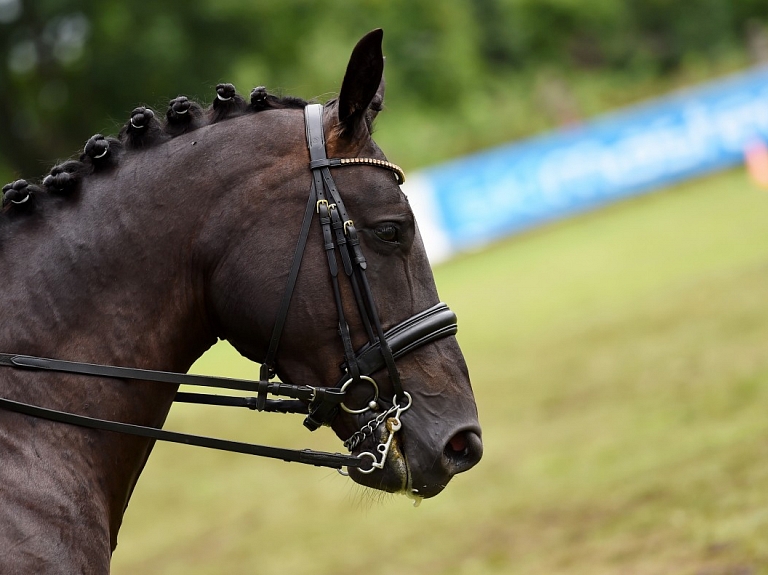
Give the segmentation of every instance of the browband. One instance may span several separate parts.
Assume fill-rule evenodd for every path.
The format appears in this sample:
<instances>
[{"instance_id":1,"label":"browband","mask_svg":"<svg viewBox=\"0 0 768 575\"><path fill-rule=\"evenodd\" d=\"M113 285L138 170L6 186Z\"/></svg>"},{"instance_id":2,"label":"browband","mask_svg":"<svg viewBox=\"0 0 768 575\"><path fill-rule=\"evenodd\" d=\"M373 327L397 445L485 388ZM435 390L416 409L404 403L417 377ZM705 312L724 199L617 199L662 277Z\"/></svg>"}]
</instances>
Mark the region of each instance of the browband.
<instances>
[{"instance_id":1,"label":"browband","mask_svg":"<svg viewBox=\"0 0 768 575\"><path fill-rule=\"evenodd\" d=\"M310 168L313 169L327 167L341 167L349 165L369 165L390 170L394 173L398 184L401 185L405 182L405 173L399 166L389 161L371 158L349 158L321 159L310 161Z\"/></svg>"}]
</instances>

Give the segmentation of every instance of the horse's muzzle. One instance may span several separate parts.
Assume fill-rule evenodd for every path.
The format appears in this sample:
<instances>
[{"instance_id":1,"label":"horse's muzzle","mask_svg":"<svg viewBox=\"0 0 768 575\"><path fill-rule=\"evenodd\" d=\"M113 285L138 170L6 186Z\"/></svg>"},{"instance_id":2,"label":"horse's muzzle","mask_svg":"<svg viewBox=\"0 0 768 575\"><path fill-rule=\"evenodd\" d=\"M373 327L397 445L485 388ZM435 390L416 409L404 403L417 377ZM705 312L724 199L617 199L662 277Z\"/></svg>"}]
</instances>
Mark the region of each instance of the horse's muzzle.
<instances>
[{"instance_id":1,"label":"horse's muzzle","mask_svg":"<svg viewBox=\"0 0 768 575\"><path fill-rule=\"evenodd\" d=\"M483 447L480 428L474 424L451 434L442 443L442 449L427 449L416 435L407 432L402 436L397 436L383 468L370 473L362 473L356 469L350 469L350 476L357 482L365 486L394 493L404 493L412 497L429 498L439 494L447 485L454 475L467 471L476 465L482 457Z\"/></svg>"}]
</instances>

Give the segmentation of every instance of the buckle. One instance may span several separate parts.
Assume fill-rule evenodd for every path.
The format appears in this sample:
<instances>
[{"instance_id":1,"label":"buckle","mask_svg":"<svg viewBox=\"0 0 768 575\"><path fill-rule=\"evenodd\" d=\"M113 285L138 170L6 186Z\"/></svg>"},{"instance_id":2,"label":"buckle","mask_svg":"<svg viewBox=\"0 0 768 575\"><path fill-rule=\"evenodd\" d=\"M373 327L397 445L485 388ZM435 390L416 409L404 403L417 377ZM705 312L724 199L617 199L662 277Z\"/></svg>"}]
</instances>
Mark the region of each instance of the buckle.
<instances>
[{"instance_id":1,"label":"buckle","mask_svg":"<svg viewBox=\"0 0 768 575\"><path fill-rule=\"evenodd\" d=\"M328 425L334 418L338 410L338 407L344 399L345 392L340 389L330 388L315 388L315 400L310 403L309 408L309 412L303 423L305 427L311 431L314 431L323 425Z\"/></svg>"}]
</instances>

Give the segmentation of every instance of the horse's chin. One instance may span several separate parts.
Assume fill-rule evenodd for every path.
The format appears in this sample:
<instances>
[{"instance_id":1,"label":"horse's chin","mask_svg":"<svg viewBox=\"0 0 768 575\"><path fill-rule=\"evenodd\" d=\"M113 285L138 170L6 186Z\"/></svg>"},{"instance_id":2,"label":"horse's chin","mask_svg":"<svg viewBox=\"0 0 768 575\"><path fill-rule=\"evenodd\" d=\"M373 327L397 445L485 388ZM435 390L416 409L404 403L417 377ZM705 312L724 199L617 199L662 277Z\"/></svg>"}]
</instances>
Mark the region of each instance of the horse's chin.
<instances>
[{"instance_id":1,"label":"horse's chin","mask_svg":"<svg viewBox=\"0 0 768 575\"><path fill-rule=\"evenodd\" d=\"M397 433L392 441L385 465L382 469L375 468L371 473L364 473L357 468L351 468L348 473L354 481L364 486L391 493L409 493L410 475L406 458L401 448ZM359 455L365 452L377 454L376 446L367 446L370 448L362 448L353 455ZM368 460L367 456L364 460L367 466Z\"/></svg>"},{"instance_id":2,"label":"horse's chin","mask_svg":"<svg viewBox=\"0 0 768 575\"><path fill-rule=\"evenodd\" d=\"M437 485L432 488L426 488L422 487L421 491L413 488L413 480L411 470L406 456L403 451L399 434L396 434L391 444L386 463L382 469L376 469L370 473L362 473L358 468L350 468L349 475L354 481L364 486L391 493L402 494L413 500L416 507L422 499L433 497L442 491L445 485ZM363 452L377 453L375 447L368 449L363 449L353 454L358 455Z\"/></svg>"}]
</instances>

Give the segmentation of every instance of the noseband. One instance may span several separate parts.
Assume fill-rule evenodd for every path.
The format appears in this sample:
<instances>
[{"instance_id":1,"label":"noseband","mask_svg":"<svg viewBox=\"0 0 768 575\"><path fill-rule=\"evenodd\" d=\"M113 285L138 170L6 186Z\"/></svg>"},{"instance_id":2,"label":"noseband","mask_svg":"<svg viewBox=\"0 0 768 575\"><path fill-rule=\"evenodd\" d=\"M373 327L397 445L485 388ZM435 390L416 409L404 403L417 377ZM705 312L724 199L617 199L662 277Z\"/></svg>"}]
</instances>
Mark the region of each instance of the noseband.
<instances>
[{"instance_id":1,"label":"noseband","mask_svg":"<svg viewBox=\"0 0 768 575\"><path fill-rule=\"evenodd\" d=\"M332 168L368 165L385 169L393 173L398 184L404 183L404 173L398 166L383 160L368 158L327 159L322 121L323 105L316 104L305 107L305 120L312 184L288 279L276 317L267 353L257 381L204 376L85 363L0 353L0 366L86 375L248 391L258 395L250 397L178 392L174 401L203 404L241 407L261 411L306 414L304 424L311 432L323 425L330 425L340 410L353 414L375 413L372 418L345 441L344 446L353 451L384 423L386 430L375 451L349 455L308 450L293 450L180 433L157 428L94 418L0 398L0 407L27 415L79 426L141 436L149 438L341 469L355 467L365 474L383 468L395 433L401 428L400 415L412 406L412 397L402 386L395 360L412 351L457 332L456 315L442 302L409 318L384 332L366 274L367 264L353 220L349 216L331 174ZM277 353L314 215L319 219L333 290L344 356L339 379L333 387L287 384L274 381ZM342 301L338 258L351 286L368 342L358 350L354 349ZM356 386L369 386L373 394L369 402L361 407L349 405L349 391ZM387 373L393 392L392 399L385 400L373 375L384 369ZM291 398L270 400L270 395Z\"/></svg>"}]
</instances>

